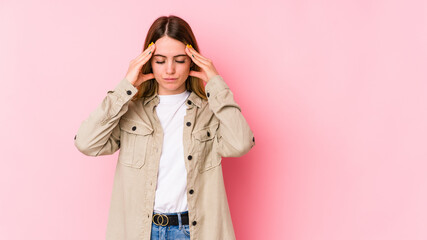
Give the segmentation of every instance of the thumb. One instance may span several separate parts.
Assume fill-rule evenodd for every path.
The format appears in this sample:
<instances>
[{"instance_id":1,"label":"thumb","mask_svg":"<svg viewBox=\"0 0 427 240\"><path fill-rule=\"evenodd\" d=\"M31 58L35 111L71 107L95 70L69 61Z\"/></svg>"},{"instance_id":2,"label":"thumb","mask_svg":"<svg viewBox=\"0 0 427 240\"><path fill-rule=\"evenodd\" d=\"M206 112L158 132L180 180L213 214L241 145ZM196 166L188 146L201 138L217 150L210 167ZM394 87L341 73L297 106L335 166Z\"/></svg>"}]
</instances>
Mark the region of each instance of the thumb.
<instances>
[{"instance_id":1,"label":"thumb","mask_svg":"<svg viewBox=\"0 0 427 240\"><path fill-rule=\"evenodd\" d=\"M191 70L189 73L189 75L194 77L199 78L205 81L206 81L204 76L201 72Z\"/></svg>"},{"instance_id":2,"label":"thumb","mask_svg":"<svg viewBox=\"0 0 427 240\"><path fill-rule=\"evenodd\" d=\"M143 82L148 81L146 80L154 79L155 78L153 73L147 73L149 74L144 74L142 78Z\"/></svg>"}]
</instances>

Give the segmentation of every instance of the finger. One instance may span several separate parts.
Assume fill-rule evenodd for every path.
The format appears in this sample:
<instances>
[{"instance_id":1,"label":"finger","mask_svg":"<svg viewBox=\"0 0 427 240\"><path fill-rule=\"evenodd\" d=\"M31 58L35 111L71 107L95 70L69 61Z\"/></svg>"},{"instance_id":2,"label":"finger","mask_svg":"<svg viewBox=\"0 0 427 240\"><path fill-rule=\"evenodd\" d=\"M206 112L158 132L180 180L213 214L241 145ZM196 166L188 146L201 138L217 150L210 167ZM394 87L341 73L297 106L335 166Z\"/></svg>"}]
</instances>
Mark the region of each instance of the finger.
<instances>
[{"instance_id":1,"label":"finger","mask_svg":"<svg viewBox=\"0 0 427 240\"><path fill-rule=\"evenodd\" d=\"M187 47L187 49L189 49L191 53L197 56L202 59L207 61L208 59L203 56L193 48L191 47Z\"/></svg>"},{"instance_id":2,"label":"finger","mask_svg":"<svg viewBox=\"0 0 427 240\"><path fill-rule=\"evenodd\" d=\"M211 64L210 60L206 58L205 58L196 52L197 51L192 50L194 51L189 50L189 51L191 55L192 59L195 59L207 66L210 66Z\"/></svg>"},{"instance_id":3,"label":"finger","mask_svg":"<svg viewBox=\"0 0 427 240\"><path fill-rule=\"evenodd\" d=\"M144 54L142 54L135 59L135 60L137 64L141 64L141 62L144 62L144 64L153 56L152 52L153 53L155 49L154 45L153 45L151 46L145 51L146 53ZM148 49L148 52L146 52L147 51Z\"/></svg>"},{"instance_id":4,"label":"finger","mask_svg":"<svg viewBox=\"0 0 427 240\"><path fill-rule=\"evenodd\" d=\"M150 58L155 49L155 44L152 45L142 52L135 60L138 62L143 58L146 56L150 56Z\"/></svg>"},{"instance_id":5,"label":"finger","mask_svg":"<svg viewBox=\"0 0 427 240\"><path fill-rule=\"evenodd\" d=\"M200 67L203 69L207 67L208 65L208 63L204 61L202 62L200 58L199 58L195 55L187 48L186 51L187 53L193 61L194 62Z\"/></svg>"},{"instance_id":6,"label":"finger","mask_svg":"<svg viewBox=\"0 0 427 240\"><path fill-rule=\"evenodd\" d=\"M191 48L188 48L192 55L193 55L201 61L208 65L210 64L210 60L207 58L206 58L196 51L194 48L190 47Z\"/></svg>"}]
</instances>

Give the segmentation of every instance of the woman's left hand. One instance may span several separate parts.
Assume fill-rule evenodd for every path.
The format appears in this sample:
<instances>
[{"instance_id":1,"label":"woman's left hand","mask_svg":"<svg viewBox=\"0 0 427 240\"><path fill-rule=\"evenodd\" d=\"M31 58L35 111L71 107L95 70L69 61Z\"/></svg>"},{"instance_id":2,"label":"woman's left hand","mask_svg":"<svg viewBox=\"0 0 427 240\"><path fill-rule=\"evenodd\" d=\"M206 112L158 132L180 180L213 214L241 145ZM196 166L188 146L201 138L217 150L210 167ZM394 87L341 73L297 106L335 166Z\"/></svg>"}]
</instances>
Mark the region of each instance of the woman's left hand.
<instances>
[{"instance_id":1,"label":"woman's left hand","mask_svg":"<svg viewBox=\"0 0 427 240\"><path fill-rule=\"evenodd\" d=\"M210 78L216 75L219 75L212 62L213 61L209 59L205 57L204 57L195 50L195 49L189 46L192 46L187 44L185 51L186 51L187 55L191 58L193 62L199 66L202 70L201 72L191 70L189 73L190 76L193 76L201 79L206 82L208 82Z\"/></svg>"}]
</instances>

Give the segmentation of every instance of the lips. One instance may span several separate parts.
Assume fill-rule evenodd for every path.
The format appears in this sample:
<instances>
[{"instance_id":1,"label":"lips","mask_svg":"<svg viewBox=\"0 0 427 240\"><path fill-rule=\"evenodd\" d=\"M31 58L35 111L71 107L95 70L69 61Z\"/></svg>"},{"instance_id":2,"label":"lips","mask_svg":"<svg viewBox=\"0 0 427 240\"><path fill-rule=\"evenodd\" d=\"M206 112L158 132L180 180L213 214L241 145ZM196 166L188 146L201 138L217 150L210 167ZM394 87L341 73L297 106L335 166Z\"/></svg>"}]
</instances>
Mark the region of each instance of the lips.
<instances>
[{"instance_id":1,"label":"lips","mask_svg":"<svg viewBox=\"0 0 427 240\"><path fill-rule=\"evenodd\" d=\"M173 81L173 80L177 80L177 78L163 78L166 80Z\"/></svg>"}]
</instances>

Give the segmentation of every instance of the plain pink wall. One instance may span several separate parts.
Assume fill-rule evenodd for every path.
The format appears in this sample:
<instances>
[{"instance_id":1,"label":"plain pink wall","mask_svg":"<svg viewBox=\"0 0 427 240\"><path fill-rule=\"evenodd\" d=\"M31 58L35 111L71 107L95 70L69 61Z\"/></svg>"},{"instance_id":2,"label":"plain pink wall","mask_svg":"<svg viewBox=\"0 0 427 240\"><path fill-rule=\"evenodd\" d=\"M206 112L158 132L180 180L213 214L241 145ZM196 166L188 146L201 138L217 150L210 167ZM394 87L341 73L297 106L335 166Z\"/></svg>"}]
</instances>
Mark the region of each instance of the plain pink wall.
<instances>
[{"instance_id":1,"label":"plain pink wall","mask_svg":"<svg viewBox=\"0 0 427 240\"><path fill-rule=\"evenodd\" d=\"M189 22L198 40L202 54L211 59L230 87L256 137L257 145L244 157L223 159L223 169L233 222L238 239L339 240L376 240L427 239L427 5L425 1L236 1L197 2L193 1L73 1L62 2L42 0L24 1L2 0L0 4L0 30L1 126L2 165L0 169L0 239L104 239L115 167L118 154L95 158L84 156L74 147L73 138L80 124L125 75L130 60L139 55L149 25L160 15L176 14Z\"/></svg>"}]
</instances>

